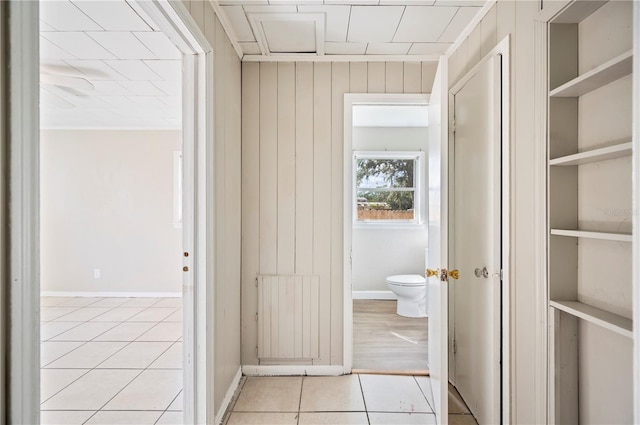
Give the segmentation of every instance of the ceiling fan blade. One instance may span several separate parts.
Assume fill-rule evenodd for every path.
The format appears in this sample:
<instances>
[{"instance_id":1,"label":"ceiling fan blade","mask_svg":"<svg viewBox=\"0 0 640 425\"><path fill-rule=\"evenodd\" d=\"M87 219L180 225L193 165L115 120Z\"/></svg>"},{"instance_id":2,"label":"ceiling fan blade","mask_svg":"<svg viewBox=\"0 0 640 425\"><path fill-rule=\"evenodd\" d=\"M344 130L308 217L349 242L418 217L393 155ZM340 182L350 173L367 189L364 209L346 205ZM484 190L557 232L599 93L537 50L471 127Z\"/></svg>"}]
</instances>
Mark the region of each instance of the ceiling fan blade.
<instances>
[{"instance_id":1,"label":"ceiling fan blade","mask_svg":"<svg viewBox=\"0 0 640 425\"><path fill-rule=\"evenodd\" d=\"M48 74L46 73L40 73L40 82L45 85L50 85L62 87L66 87L76 89L91 91L95 89L94 85L88 80L83 78L77 77L72 77Z\"/></svg>"}]
</instances>

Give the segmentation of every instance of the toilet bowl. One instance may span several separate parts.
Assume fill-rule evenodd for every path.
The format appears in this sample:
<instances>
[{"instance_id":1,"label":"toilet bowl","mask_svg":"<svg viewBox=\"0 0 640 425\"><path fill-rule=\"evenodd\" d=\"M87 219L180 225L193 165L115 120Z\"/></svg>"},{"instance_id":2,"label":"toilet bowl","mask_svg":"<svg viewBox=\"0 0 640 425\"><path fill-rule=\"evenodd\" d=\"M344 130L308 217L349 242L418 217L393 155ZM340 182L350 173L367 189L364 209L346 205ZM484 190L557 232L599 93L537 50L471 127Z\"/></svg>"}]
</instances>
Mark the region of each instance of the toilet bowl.
<instances>
[{"instance_id":1,"label":"toilet bowl","mask_svg":"<svg viewBox=\"0 0 640 425\"><path fill-rule=\"evenodd\" d=\"M404 317L417 318L427 317L426 304L426 281L424 277L419 275L396 275L385 278L388 288L395 293L397 297L397 314Z\"/></svg>"}]
</instances>

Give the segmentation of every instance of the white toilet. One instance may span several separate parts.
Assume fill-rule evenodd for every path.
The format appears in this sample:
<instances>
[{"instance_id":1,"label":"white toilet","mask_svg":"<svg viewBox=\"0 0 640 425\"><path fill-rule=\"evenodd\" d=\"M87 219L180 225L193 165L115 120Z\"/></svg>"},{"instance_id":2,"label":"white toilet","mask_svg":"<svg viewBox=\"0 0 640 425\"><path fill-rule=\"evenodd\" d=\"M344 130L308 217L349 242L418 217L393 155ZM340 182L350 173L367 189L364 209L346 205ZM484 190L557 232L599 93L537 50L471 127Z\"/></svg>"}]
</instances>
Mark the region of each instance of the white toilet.
<instances>
[{"instance_id":1,"label":"white toilet","mask_svg":"<svg viewBox=\"0 0 640 425\"><path fill-rule=\"evenodd\" d=\"M395 293L397 297L397 314L404 317L417 318L427 317L427 302L426 281L424 277L419 275L394 275L386 278L386 282L389 289Z\"/></svg>"}]
</instances>

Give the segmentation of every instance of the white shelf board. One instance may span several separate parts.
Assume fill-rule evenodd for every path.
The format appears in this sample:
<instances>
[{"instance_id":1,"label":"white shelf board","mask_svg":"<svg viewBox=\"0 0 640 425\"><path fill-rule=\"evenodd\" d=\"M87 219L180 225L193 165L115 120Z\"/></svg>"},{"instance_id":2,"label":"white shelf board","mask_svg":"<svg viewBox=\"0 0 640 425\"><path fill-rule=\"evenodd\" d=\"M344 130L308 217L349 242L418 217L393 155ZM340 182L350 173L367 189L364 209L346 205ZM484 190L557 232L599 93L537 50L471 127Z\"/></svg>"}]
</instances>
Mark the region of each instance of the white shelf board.
<instances>
[{"instance_id":1,"label":"white shelf board","mask_svg":"<svg viewBox=\"0 0 640 425\"><path fill-rule=\"evenodd\" d=\"M632 234L615 233L611 233L590 231L574 230L556 229L551 229L551 235L560 236L596 239L605 240L625 242L632 242Z\"/></svg>"},{"instance_id":2,"label":"white shelf board","mask_svg":"<svg viewBox=\"0 0 640 425\"><path fill-rule=\"evenodd\" d=\"M606 85L631 73L632 72L633 52L630 50L615 58L608 61L592 70L585 73L549 92L551 97L579 97L591 91Z\"/></svg>"},{"instance_id":3,"label":"white shelf board","mask_svg":"<svg viewBox=\"0 0 640 425\"><path fill-rule=\"evenodd\" d=\"M632 142L631 141L623 143L591 150L557 158L550 160L549 164L552 166L569 166L580 165L632 155Z\"/></svg>"},{"instance_id":4,"label":"white shelf board","mask_svg":"<svg viewBox=\"0 0 640 425\"><path fill-rule=\"evenodd\" d=\"M558 301L550 300L550 306L584 320L629 338L633 338L632 328L633 324L632 320L578 301Z\"/></svg>"}]
</instances>

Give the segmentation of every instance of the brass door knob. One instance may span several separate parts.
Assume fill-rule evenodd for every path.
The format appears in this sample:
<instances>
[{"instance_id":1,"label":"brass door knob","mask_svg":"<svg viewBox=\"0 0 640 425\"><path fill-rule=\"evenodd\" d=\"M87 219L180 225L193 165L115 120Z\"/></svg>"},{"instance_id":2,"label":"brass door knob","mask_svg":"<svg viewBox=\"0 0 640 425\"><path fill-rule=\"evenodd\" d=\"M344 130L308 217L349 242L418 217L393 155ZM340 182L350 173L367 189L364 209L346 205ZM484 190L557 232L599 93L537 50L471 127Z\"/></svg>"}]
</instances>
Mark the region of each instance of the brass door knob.
<instances>
[{"instance_id":1,"label":"brass door knob","mask_svg":"<svg viewBox=\"0 0 640 425\"><path fill-rule=\"evenodd\" d=\"M450 271L449 272L448 276L456 280L459 279L459 270L455 269Z\"/></svg>"},{"instance_id":2,"label":"brass door knob","mask_svg":"<svg viewBox=\"0 0 640 425\"><path fill-rule=\"evenodd\" d=\"M426 269L426 276L429 277L438 276L438 269L432 270L434 269Z\"/></svg>"}]
</instances>

